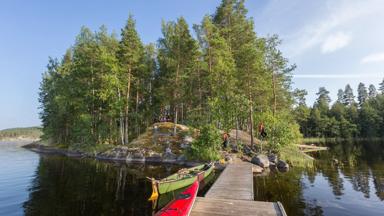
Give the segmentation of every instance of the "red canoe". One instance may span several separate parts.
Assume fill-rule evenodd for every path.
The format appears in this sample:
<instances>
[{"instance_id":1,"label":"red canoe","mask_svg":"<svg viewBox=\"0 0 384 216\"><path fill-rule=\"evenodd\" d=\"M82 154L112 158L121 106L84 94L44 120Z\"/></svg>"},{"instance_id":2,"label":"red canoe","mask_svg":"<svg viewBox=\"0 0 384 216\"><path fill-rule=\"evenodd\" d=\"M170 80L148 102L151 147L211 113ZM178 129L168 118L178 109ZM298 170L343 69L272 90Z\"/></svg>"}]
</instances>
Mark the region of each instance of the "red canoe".
<instances>
[{"instance_id":1,"label":"red canoe","mask_svg":"<svg viewBox=\"0 0 384 216\"><path fill-rule=\"evenodd\" d=\"M158 212L154 215L157 216L188 216L190 213L192 209L194 202L196 198L199 187L199 182L197 179L195 182L180 194L177 197Z\"/></svg>"}]
</instances>

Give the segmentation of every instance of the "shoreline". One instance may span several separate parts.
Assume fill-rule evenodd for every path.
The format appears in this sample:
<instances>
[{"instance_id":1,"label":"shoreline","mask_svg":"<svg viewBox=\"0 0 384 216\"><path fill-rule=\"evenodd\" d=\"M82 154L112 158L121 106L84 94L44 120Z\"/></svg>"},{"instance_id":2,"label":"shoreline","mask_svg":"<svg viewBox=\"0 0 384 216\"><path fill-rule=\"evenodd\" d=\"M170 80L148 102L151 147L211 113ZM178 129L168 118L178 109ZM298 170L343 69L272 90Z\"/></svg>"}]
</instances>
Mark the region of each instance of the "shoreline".
<instances>
[{"instance_id":1,"label":"shoreline","mask_svg":"<svg viewBox=\"0 0 384 216\"><path fill-rule=\"evenodd\" d=\"M139 163L162 164L170 164L190 166L195 166L204 162L195 161L181 160L177 158L176 159L172 159L161 157L162 156L148 157L143 156L141 157L134 157L136 156L130 157L129 156L123 157L114 157L102 155L102 153L93 154L75 150L60 149L55 147L42 145L37 141L33 142L22 146L21 147L40 154L53 155L60 155L75 158L90 158L95 159L102 162L106 162L131 163Z\"/></svg>"}]
</instances>

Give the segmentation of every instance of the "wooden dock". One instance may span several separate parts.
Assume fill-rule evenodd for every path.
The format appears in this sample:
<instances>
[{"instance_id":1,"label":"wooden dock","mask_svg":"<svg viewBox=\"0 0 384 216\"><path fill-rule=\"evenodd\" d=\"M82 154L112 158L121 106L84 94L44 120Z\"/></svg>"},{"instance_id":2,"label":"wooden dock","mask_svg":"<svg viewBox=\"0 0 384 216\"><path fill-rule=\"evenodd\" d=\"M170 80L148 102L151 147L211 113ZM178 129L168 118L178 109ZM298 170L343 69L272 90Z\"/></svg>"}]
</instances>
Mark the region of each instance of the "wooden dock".
<instances>
[{"instance_id":1,"label":"wooden dock","mask_svg":"<svg viewBox=\"0 0 384 216\"><path fill-rule=\"evenodd\" d=\"M284 209L280 202L272 203L274 202L264 202L254 201L252 164L240 161L228 165L221 174L214 184L206 194L205 197L198 197L196 200L191 213L191 216L199 216L203 215L212 216L225 215L229 216L233 215L240 216L238 215L246 216L250 215L271 216L286 216Z\"/></svg>"}]
</instances>

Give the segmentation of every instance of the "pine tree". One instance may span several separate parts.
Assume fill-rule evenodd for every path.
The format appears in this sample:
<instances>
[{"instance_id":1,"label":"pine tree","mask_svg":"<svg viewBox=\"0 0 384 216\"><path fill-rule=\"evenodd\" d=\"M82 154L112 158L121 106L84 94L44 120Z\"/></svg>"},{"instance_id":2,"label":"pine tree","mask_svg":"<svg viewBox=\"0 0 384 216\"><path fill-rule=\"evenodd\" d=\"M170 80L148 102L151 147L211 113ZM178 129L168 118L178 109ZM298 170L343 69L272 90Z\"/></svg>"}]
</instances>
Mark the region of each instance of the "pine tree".
<instances>
[{"instance_id":1,"label":"pine tree","mask_svg":"<svg viewBox=\"0 0 384 216\"><path fill-rule=\"evenodd\" d=\"M358 98L359 106L361 107L365 101L366 101L368 97L368 93L366 88L364 84L363 83L359 83L358 88Z\"/></svg>"},{"instance_id":2,"label":"pine tree","mask_svg":"<svg viewBox=\"0 0 384 216\"><path fill-rule=\"evenodd\" d=\"M135 21L131 15L130 15L126 24L124 28L121 33L121 39L119 47L118 56L120 64L120 79L122 83L122 89L119 89L119 100L123 102L125 108L122 108L120 120L121 130L121 139L123 144L129 144L129 124L130 120L129 118L131 99L131 90L132 84L136 77L140 72L144 55L144 49L141 41L135 27Z\"/></svg>"},{"instance_id":3,"label":"pine tree","mask_svg":"<svg viewBox=\"0 0 384 216\"><path fill-rule=\"evenodd\" d=\"M217 125L221 125L225 130L229 130L234 124L232 116L233 113L232 104L234 96L236 82L234 77L235 67L235 63L232 55L230 51L230 48L225 39L221 36L219 31L208 16L205 16L200 27L200 36L203 46L203 52L204 60L207 64L207 76L210 93L209 98L210 107L212 112L212 117L215 121Z\"/></svg>"},{"instance_id":4,"label":"pine tree","mask_svg":"<svg viewBox=\"0 0 384 216\"><path fill-rule=\"evenodd\" d=\"M384 94L384 78L383 80L380 84L379 82L379 91L382 93L380 94Z\"/></svg>"},{"instance_id":5,"label":"pine tree","mask_svg":"<svg viewBox=\"0 0 384 216\"><path fill-rule=\"evenodd\" d=\"M376 87L372 84L370 84L369 87L369 93L368 94L369 98L375 98L377 94L377 92Z\"/></svg>"},{"instance_id":6,"label":"pine tree","mask_svg":"<svg viewBox=\"0 0 384 216\"><path fill-rule=\"evenodd\" d=\"M164 102L166 102L168 97L168 103L173 107L174 131L174 135L176 132L176 125L180 117L179 113L183 118L183 107L185 103L187 91L185 91L189 84L185 82L193 69L194 70L194 66L198 52L198 46L196 41L192 37L189 31L188 25L183 17L181 17L175 22L164 23L162 28L163 36L159 41L159 58L161 78L163 83L162 90L164 90L166 96Z\"/></svg>"},{"instance_id":7,"label":"pine tree","mask_svg":"<svg viewBox=\"0 0 384 216\"><path fill-rule=\"evenodd\" d=\"M344 104L344 91L341 89L339 89L337 95L337 102L340 103Z\"/></svg>"},{"instance_id":8,"label":"pine tree","mask_svg":"<svg viewBox=\"0 0 384 216\"><path fill-rule=\"evenodd\" d=\"M350 106L354 104L355 102L354 97L355 99L354 93L353 95L353 91L349 84L348 83L345 87L343 99L344 105Z\"/></svg>"}]
</instances>

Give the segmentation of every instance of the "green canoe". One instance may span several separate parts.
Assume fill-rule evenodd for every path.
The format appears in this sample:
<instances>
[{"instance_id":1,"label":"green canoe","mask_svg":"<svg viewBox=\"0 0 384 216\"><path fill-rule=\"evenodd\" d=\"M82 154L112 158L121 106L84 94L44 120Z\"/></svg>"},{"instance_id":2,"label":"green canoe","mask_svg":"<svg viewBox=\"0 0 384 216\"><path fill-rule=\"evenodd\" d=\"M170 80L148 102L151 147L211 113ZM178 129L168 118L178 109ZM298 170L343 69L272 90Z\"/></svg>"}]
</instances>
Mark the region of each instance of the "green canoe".
<instances>
[{"instance_id":1,"label":"green canoe","mask_svg":"<svg viewBox=\"0 0 384 216\"><path fill-rule=\"evenodd\" d=\"M201 181L208 176L209 176L214 168L214 164L212 163L208 163L210 164L204 164L190 168L180 170L176 173L160 180L151 179L154 193L159 192L157 193L162 194L179 189L190 185L197 179Z\"/></svg>"}]
</instances>

